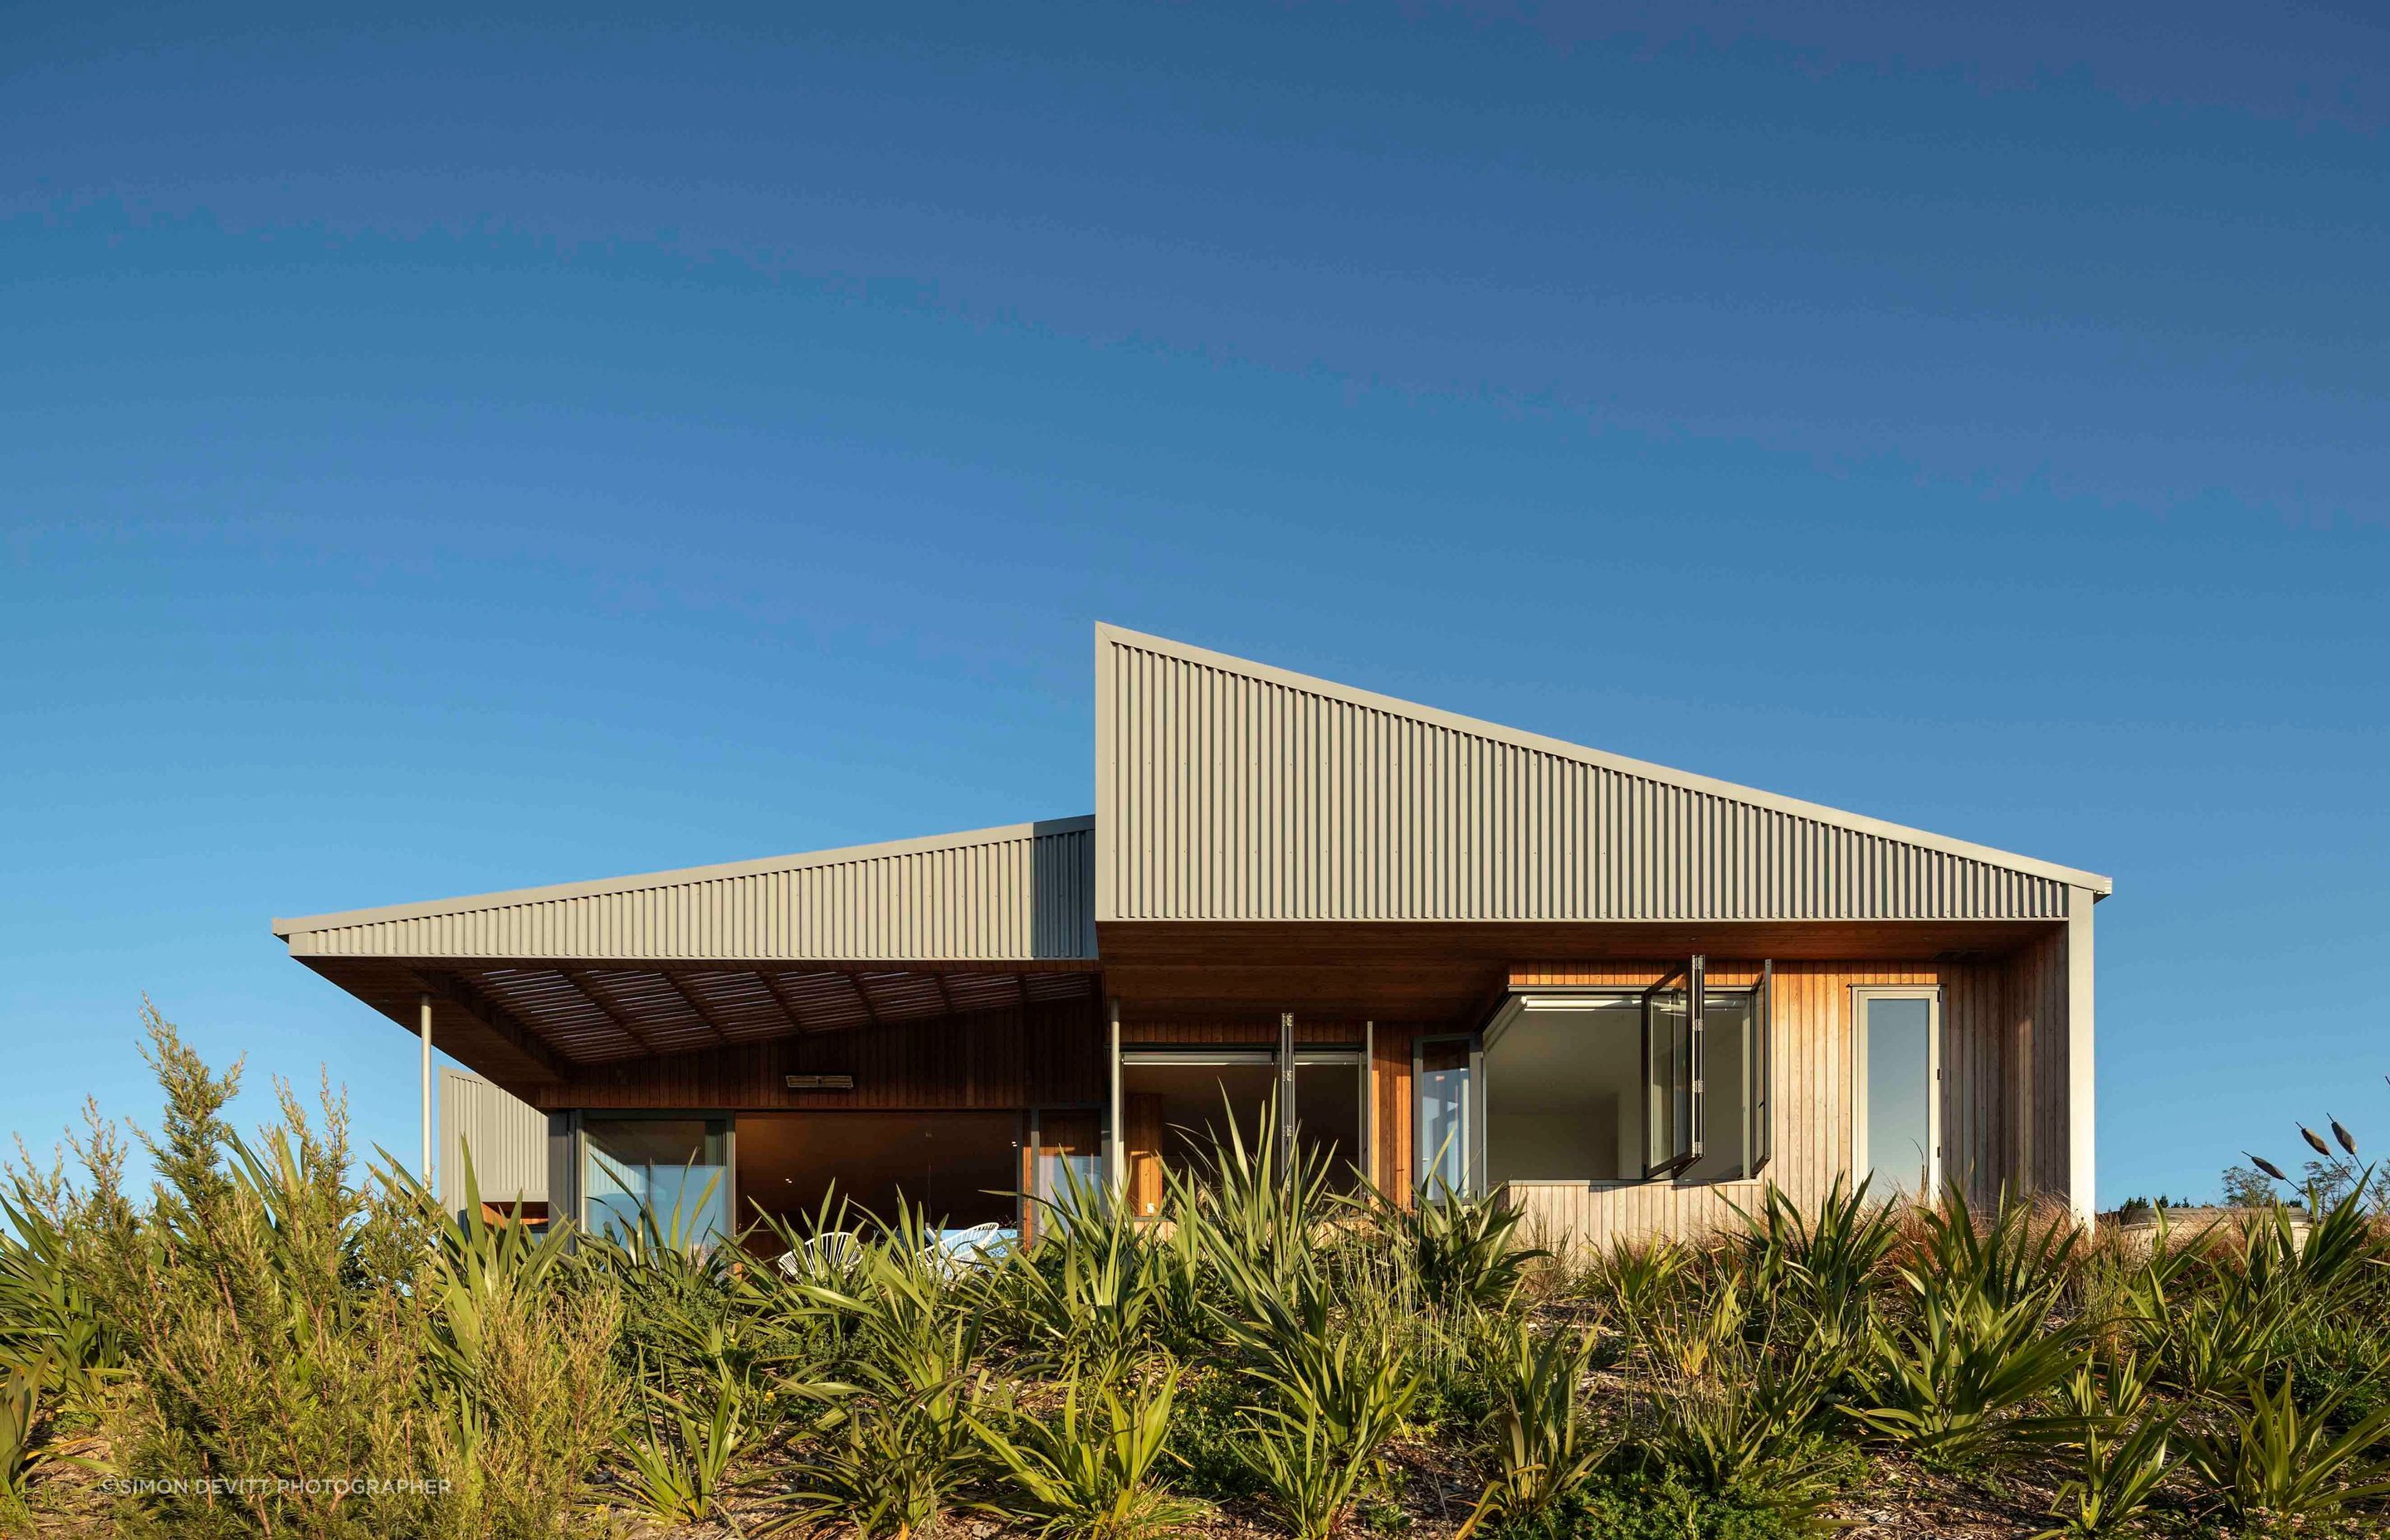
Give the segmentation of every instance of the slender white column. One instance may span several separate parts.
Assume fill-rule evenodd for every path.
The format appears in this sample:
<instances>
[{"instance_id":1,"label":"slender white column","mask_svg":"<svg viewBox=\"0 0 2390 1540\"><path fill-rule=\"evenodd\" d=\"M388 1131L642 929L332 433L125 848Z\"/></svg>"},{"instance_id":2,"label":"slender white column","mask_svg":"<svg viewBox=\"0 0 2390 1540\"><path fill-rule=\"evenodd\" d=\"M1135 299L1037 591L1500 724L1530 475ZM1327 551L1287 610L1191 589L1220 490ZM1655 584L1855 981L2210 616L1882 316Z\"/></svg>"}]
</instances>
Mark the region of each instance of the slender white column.
<instances>
[{"instance_id":1,"label":"slender white column","mask_svg":"<svg viewBox=\"0 0 2390 1540\"><path fill-rule=\"evenodd\" d=\"M434 1174L433 1149L432 1004L429 992L419 996L421 1130L421 1178L428 1188L432 1184Z\"/></svg>"},{"instance_id":2,"label":"slender white column","mask_svg":"<svg viewBox=\"0 0 2390 1540\"><path fill-rule=\"evenodd\" d=\"M2096 1214L2093 906L2095 895L2088 889L2071 886L2067 936L2067 993L2068 1200L2078 1223L2088 1227Z\"/></svg>"}]
</instances>

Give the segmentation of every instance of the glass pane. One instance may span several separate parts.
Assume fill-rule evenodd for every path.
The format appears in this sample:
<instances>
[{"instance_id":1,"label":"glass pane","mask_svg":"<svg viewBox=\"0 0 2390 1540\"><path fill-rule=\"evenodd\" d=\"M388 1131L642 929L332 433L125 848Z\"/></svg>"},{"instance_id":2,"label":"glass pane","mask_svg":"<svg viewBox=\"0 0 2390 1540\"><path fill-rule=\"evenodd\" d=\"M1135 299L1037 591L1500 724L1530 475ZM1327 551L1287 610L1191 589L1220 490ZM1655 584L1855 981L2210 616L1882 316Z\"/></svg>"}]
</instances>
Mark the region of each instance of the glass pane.
<instances>
[{"instance_id":1,"label":"glass pane","mask_svg":"<svg viewBox=\"0 0 2390 1540\"><path fill-rule=\"evenodd\" d=\"M1042 1114L1034 1189L1036 1196L1049 1203L1070 1204L1074 1184L1082 1200L1099 1198L1102 1189L1096 1114L1051 1112Z\"/></svg>"},{"instance_id":2,"label":"glass pane","mask_svg":"<svg viewBox=\"0 0 2390 1540\"><path fill-rule=\"evenodd\" d=\"M1630 995L1613 999L1579 1001L1567 1009L1523 1008L1486 1044L1484 1157L1488 1187L1512 1181L1601 1181L1640 1178L1645 1170L1640 1110L1641 1001Z\"/></svg>"},{"instance_id":3,"label":"glass pane","mask_svg":"<svg viewBox=\"0 0 2390 1540\"><path fill-rule=\"evenodd\" d=\"M1747 1174L1749 1158L1744 1148L1748 1126L1746 1063L1755 998L1750 993L1706 990L1703 998L1703 1078L1704 1085L1705 1136L1701 1158L1689 1166L1680 1180L1698 1182L1738 1179Z\"/></svg>"},{"instance_id":4,"label":"glass pane","mask_svg":"<svg viewBox=\"0 0 2390 1540\"><path fill-rule=\"evenodd\" d=\"M1295 1065L1295 1101L1298 1156L1307 1169L1317 1162L1325 1162L1331 1191L1353 1192L1364 1156L1360 1147L1360 1067L1356 1057L1339 1060L1300 1061Z\"/></svg>"},{"instance_id":5,"label":"glass pane","mask_svg":"<svg viewBox=\"0 0 2390 1540\"><path fill-rule=\"evenodd\" d=\"M1749 1078L1751 1101L1750 1174L1759 1174L1772 1157L1771 1033L1772 963L1764 965L1759 988L1754 992L1751 1047L1754 1065Z\"/></svg>"},{"instance_id":6,"label":"glass pane","mask_svg":"<svg viewBox=\"0 0 2390 1540\"><path fill-rule=\"evenodd\" d=\"M866 1214L893 1220L900 1204L918 1212L925 1223L951 1227L1015 1223L1022 1174L1018 1117L1010 1112L829 1110L752 1114L737 1119L739 1203L746 1217L770 1213L803 1226L828 1204L833 1217L849 1226L862 1223Z\"/></svg>"},{"instance_id":7,"label":"glass pane","mask_svg":"<svg viewBox=\"0 0 2390 1540\"><path fill-rule=\"evenodd\" d=\"M1267 1061L1209 1063L1128 1061L1121 1066L1123 1187L1136 1215L1150 1216L1160 1213L1169 1174L1205 1171L1240 1141L1249 1160L1277 1159L1276 1128L1270 1115L1276 1104L1278 1071Z\"/></svg>"},{"instance_id":8,"label":"glass pane","mask_svg":"<svg viewBox=\"0 0 2390 1540\"><path fill-rule=\"evenodd\" d=\"M1646 1086L1646 1173L1656 1173L1676 1167L1690 1154L1692 1128L1691 1085L1693 1072L1688 992L1680 987L1650 991L1645 997Z\"/></svg>"},{"instance_id":9,"label":"glass pane","mask_svg":"<svg viewBox=\"0 0 2390 1540\"><path fill-rule=\"evenodd\" d=\"M1469 1161L1473 1132L1470 1124L1471 1046L1464 1039L1422 1044L1420 1049L1417 1152L1420 1189L1433 1195L1440 1186L1460 1193L1470 1192Z\"/></svg>"},{"instance_id":10,"label":"glass pane","mask_svg":"<svg viewBox=\"0 0 2390 1540\"><path fill-rule=\"evenodd\" d=\"M729 1174L723 1161L724 1140L716 1124L701 1119L607 1119L585 1121L585 1185L590 1226L597 1232L623 1238L645 1236L670 1245L708 1244L728 1237Z\"/></svg>"},{"instance_id":11,"label":"glass pane","mask_svg":"<svg viewBox=\"0 0 2390 1540\"><path fill-rule=\"evenodd\" d=\"M1925 1194L1932 1168L1932 1002L1924 998L1870 998L1864 1000L1866 1146L1873 1197Z\"/></svg>"}]
</instances>

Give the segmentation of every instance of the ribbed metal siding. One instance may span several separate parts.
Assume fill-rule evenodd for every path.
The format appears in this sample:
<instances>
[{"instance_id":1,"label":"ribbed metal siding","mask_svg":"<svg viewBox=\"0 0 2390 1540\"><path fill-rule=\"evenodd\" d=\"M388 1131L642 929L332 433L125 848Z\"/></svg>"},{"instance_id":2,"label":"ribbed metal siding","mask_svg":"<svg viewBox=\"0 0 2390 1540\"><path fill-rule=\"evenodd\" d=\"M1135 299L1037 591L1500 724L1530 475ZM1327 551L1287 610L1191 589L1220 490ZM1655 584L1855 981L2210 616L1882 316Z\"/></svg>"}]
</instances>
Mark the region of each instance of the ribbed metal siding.
<instances>
[{"instance_id":1,"label":"ribbed metal siding","mask_svg":"<svg viewBox=\"0 0 2390 1540\"><path fill-rule=\"evenodd\" d=\"M1111 918L1168 919L1638 920L1730 919L2062 918L2068 911L2065 882L1660 780L1117 640L1099 648L1099 820L1108 834Z\"/></svg>"},{"instance_id":2,"label":"ribbed metal siding","mask_svg":"<svg viewBox=\"0 0 2390 1540\"><path fill-rule=\"evenodd\" d=\"M341 956L899 960L1074 958L1093 956L1093 833L1085 824L977 843L816 861L774 870L674 881L621 891L543 898L290 933L291 952Z\"/></svg>"},{"instance_id":3,"label":"ribbed metal siding","mask_svg":"<svg viewBox=\"0 0 2390 1540\"><path fill-rule=\"evenodd\" d=\"M439 1087L439 1153L437 1175L443 1207L454 1211L462 1204L464 1192L462 1149L469 1148L478 1189L484 1202L504 1204L515 1201L546 1202L548 1187L548 1117L482 1078L443 1068Z\"/></svg>"}]
</instances>

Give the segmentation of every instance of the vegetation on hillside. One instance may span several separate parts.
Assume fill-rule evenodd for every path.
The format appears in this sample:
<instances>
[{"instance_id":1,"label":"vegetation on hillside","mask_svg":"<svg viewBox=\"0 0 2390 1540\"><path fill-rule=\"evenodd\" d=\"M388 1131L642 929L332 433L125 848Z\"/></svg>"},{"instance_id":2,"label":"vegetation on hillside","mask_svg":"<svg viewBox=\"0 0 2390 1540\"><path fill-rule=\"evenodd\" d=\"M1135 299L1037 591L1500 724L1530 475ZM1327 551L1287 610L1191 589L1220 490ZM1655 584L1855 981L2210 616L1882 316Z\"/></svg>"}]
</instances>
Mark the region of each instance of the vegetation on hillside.
<instances>
[{"instance_id":1,"label":"vegetation on hillside","mask_svg":"<svg viewBox=\"0 0 2390 1540\"><path fill-rule=\"evenodd\" d=\"M392 1163L355 1161L337 1098L311 1110L283 1089L278 1118L252 1142L223 1119L238 1074L212 1072L152 1013L148 1050L167 1107L145 1145L158 1179L145 1198L125 1190L126 1137L96 1121L71 1150L78 1170L14 1174L0 1260L0 1526L166 1536L536 1536L670 1530L911 1536L944 1529L1126 1540L1174 1533L1767 1539L1925 1512L1912 1532L2067 1535L2382 1533L2390 1518L2390 1241L2346 1130L2334 1129L2346 1180L2201 1234L2081 1235L2063 1213L2010 1200L1978 1213L1954 1191L1929 1208L1881 1204L1846 1187L1806 1212L1770 1189L1735 1231L1712 1241L1546 1255L1499 1206L1442 1193L1406 1208L1227 1138L1204 1170L1175 1173L1160 1225L1080 1191L1043 1213L1036 1243L1000 1258L957 1263L916 1213L761 1228L747 1248L704 1247L660 1214L638 1236L606 1239L450 1215Z\"/></svg>"}]
</instances>

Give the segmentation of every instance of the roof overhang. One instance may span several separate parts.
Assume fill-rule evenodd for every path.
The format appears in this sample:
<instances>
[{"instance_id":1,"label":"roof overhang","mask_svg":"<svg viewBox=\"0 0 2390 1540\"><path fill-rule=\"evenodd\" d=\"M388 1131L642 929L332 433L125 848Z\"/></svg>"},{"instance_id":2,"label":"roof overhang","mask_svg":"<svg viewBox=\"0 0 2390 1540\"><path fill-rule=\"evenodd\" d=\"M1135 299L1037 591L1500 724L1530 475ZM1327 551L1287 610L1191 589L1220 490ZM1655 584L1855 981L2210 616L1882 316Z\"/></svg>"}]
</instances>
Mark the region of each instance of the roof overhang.
<instances>
[{"instance_id":1,"label":"roof overhang","mask_svg":"<svg viewBox=\"0 0 2390 1540\"><path fill-rule=\"evenodd\" d=\"M407 1031L418 1031L423 1002L432 1004L434 1046L512 1091L571 1081L630 1062L706 1050L744 1048L791 1036L1093 999L1097 985L1093 960L1021 960L1007 964L867 960L836 964L749 959L637 963L574 958L368 957L310 956L298 960Z\"/></svg>"},{"instance_id":2,"label":"roof overhang","mask_svg":"<svg viewBox=\"0 0 2390 1540\"><path fill-rule=\"evenodd\" d=\"M633 1059L750 1045L798 1034L1092 997L1096 965L1092 915L1092 818L1076 817L769 858L273 920L292 956L399 1024L416 1031L424 998L433 1001L435 1044L509 1087L554 1083Z\"/></svg>"},{"instance_id":3,"label":"roof overhang","mask_svg":"<svg viewBox=\"0 0 2390 1540\"><path fill-rule=\"evenodd\" d=\"M1282 1011L1391 1022L1474 1024L1487 1000L1505 990L1510 970L1609 962L1665 965L1700 952L1717 961L1873 961L1921 964L1989 962L2005 957L2064 927L2061 919L2004 920L1560 922L1106 922L1099 926L1105 990L1146 1016L1235 1019Z\"/></svg>"}]
</instances>

